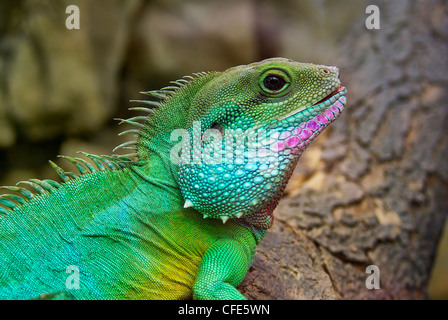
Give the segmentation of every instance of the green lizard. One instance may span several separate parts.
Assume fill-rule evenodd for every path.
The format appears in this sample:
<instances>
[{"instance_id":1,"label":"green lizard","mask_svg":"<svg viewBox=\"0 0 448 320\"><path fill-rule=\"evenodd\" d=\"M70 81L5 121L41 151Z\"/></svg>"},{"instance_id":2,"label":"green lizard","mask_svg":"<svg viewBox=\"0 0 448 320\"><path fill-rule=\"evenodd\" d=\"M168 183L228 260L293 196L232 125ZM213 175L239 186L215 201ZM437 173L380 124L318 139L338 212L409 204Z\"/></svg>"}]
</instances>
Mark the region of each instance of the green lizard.
<instances>
[{"instance_id":1,"label":"green lizard","mask_svg":"<svg viewBox=\"0 0 448 320\"><path fill-rule=\"evenodd\" d=\"M153 99L141 101L145 106L132 108L145 115L121 121L135 127L124 132L138 138L116 147L135 149L135 154L100 156L83 153L89 159L66 157L81 173L76 174L64 170L50 161L63 182L33 179L21 182L23 186L5 187L10 193L0 196L0 258L3 266L0 272L0 299L26 299L40 297L94 299L245 299L236 288L244 278L254 258L256 247L273 221L272 213L301 154L312 140L339 116L344 107L346 91L340 84L337 68L301 63L282 58L274 58L251 64L235 67L223 72L200 73L185 77L160 90L147 92ZM67 273L77 269L77 274Z\"/></svg>"}]
</instances>

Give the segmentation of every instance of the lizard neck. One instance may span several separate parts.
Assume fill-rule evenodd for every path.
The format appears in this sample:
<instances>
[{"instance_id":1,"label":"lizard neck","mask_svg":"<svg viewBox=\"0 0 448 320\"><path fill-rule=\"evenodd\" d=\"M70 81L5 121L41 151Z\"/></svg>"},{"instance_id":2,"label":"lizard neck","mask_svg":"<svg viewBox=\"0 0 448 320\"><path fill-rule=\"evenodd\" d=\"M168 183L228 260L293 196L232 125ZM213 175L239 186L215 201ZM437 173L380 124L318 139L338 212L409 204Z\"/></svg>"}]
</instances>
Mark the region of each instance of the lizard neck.
<instances>
[{"instance_id":1,"label":"lizard neck","mask_svg":"<svg viewBox=\"0 0 448 320\"><path fill-rule=\"evenodd\" d=\"M200 212L193 208L184 209L183 206L185 201L179 187L179 166L173 159L172 151L176 144L170 140L169 135L160 135L158 140L151 144L147 144L147 160L143 166L136 166L130 167L134 172L148 183L158 190L157 197L169 197L171 201L175 202L174 206L180 210L187 211L191 214L194 212L199 216L203 216ZM280 193L277 197L263 207L260 211L253 215L238 219L232 219L238 224L249 230L253 235L258 245L274 221L273 212L277 204L281 197Z\"/></svg>"},{"instance_id":2,"label":"lizard neck","mask_svg":"<svg viewBox=\"0 0 448 320\"><path fill-rule=\"evenodd\" d=\"M171 151L174 145L169 139L169 136L164 138L160 137L152 143L145 145L147 157L141 166L132 166L131 169L139 176L147 182L160 190L159 194L169 194L175 198L176 202L182 207L184 201L178 185L179 178L177 165L172 160L170 157Z\"/></svg>"},{"instance_id":3,"label":"lizard neck","mask_svg":"<svg viewBox=\"0 0 448 320\"><path fill-rule=\"evenodd\" d=\"M237 223L245 227L251 231L254 236L258 245L270 227L271 227L274 221L274 210L277 206L279 202L282 197L287 184L299 160L300 156L299 154L289 165L289 169L285 171L288 173L284 177L280 182L278 191L273 199L262 207L259 211L255 213L250 215L236 220Z\"/></svg>"}]
</instances>

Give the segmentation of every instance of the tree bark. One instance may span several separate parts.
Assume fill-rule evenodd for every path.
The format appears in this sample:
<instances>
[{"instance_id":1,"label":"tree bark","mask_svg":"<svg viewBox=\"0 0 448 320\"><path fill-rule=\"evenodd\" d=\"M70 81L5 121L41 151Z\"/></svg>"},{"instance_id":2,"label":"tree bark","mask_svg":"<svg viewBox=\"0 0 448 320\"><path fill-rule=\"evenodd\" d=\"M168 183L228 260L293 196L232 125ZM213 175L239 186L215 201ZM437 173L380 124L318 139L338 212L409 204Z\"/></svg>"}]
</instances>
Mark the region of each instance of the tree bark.
<instances>
[{"instance_id":1,"label":"tree bark","mask_svg":"<svg viewBox=\"0 0 448 320\"><path fill-rule=\"evenodd\" d=\"M421 299L427 297L427 285L437 245L448 209L448 59L448 6L445 1L419 1L402 0L371 2L380 8L380 30L367 30L364 23L369 14L363 14L341 44L341 53L335 63L339 61L342 81L349 93L347 106L342 116L305 152L291 181L288 192L276 210L274 226L270 229L260 245L253 265L239 288L248 299ZM366 278L371 275L365 271L368 265L376 265L380 272L380 289L366 289Z\"/></svg>"}]
</instances>

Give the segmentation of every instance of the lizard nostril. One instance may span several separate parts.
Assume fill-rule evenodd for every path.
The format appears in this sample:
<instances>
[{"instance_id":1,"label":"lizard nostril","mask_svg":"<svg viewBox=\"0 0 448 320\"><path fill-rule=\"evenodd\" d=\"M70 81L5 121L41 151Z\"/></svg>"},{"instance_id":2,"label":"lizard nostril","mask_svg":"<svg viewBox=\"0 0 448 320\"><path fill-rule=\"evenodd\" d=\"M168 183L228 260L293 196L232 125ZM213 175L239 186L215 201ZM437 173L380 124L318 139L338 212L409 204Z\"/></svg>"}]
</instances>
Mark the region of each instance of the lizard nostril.
<instances>
[{"instance_id":1,"label":"lizard nostril","mask_svg":"<svg viewBox=\"0 0 448 320\"><path fill-rule=\"evenodd\" d=\"M331 73L330 72L328 69L322 69L322 72L327 75Z\"/></svg>"}]
</instances>

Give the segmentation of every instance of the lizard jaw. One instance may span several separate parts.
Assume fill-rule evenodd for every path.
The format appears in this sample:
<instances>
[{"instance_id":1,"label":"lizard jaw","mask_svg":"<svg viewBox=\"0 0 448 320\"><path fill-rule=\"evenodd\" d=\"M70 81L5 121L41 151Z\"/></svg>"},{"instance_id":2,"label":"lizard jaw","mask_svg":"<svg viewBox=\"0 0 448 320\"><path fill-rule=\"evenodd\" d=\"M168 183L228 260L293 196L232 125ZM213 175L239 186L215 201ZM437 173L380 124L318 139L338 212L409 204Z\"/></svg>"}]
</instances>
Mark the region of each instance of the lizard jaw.
<instances>
[{"instance_id":1,"label":"lizard jaw","mask_svg":"<svg viewBox=\"0 0 448 320\"><path fill-rule=\"evenodd\" d=\"M271 151L279 153L287 149L294 154L301 154L308 145L331 123L337 119L344 109L346 101L346 87L340 86L334 92L316 104L310 107L304 109L296 110L283 119L284 122L290 120L294 122L295 117L299 119L298 124L291 126L286 130L282 130L282 132L275 136L272 142L268 147ZM302 120L305 116L307 120Z\"/></svg>"},{"instance_id":2,"label":"lizard jaw","mask_svg":"<svg viewBox=\"0 0 448 320\"><path fill-rule=\"evenodd\" d=\"M319 109L331 106L332 103L336 102L338 98L342 96L345 97L347 92L345 87L341 85L336 89L336 90L326 97L319 101L315 104L311 106L305 106L298 109L296 109L283 116L278 118L278 121L281 121L287 119L304 111L304 110L315 109Z\"/></svg>"},{"instance_id":3,"label":"lizard jaw","mask_svg":"<svg viewBox=\"0 0 448 320\"><path fill-rule=\"evenodd\" d=\"M280 121L275 121L275 128L269 127L268 130L278 128L278 132L260 140L260 152L256 152L257 157L273 157L278 160L276 165L250 168L243 165L233 165L229 167L225 165L217 165L217 168L224 172L217 177L231 176L236 172L240 171L238 182L244 176L252 175L252 186L263 187L264 192L271 192L278 195L282 193L288 179L279 175L280 172L291 172L301 154L314 139L331 123L340 115L344 108L346 101L346 89L342 85L331 94L311 107L295 111L286 118ZM209 192L198 194L185 194L184 208L193 207L203 214L203 218L220 218L224 224L230 219L249 218L254 212L259 210L259 204L265 202L263 193L255 196L246 207L238 207L239 199L242 195L246 200L251 197L240 193L244 190L244 184L238 185L231 183L232 188L224 191L215 190L218 196L222 195L225 199L220 201L221 205L232 203L236 203L234 211L228 211L223 214L213 212L208 208L204 211L204 201L198 201L193 199L211 199L215 197ZM213 183L213 185L226 184L225 180ZM286 130L284 123L288 123ZM274 179L276 183L268 181Z\"/></svg>"}]
</instances>

